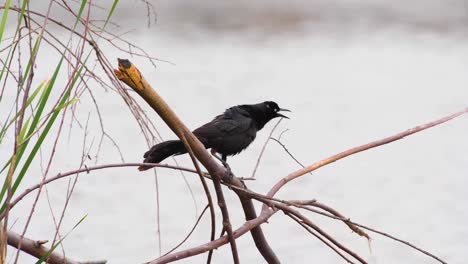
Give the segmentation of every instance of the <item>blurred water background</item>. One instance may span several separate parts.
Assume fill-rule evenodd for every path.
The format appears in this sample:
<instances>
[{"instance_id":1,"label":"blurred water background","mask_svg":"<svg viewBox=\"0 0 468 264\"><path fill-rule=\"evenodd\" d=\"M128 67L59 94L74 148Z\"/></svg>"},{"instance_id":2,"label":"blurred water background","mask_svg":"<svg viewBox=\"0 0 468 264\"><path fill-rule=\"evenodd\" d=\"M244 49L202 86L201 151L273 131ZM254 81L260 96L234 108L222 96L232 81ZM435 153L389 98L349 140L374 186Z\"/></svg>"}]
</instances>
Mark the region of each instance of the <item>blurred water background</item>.
<instances>
[{"instance_id":1,"label":"blurred water background","mask_svg":"<svg viewBox=\"0 0 468 264\"><path fill-rule=\"evenodd\" d=\"M131 59L189 127L196 128L232 105L273 100L292 110L291 119L282 121L274 136L287 129L281 139L291 153L306 165L346 149L405 130L467 107L468 97L468 2L460 0L373 1L369 0L295 1L177 1L155 1L158 22L148 27L144 2L136 1L120 1L113 21L121 25L116 34L131 30L126 36L152 55L172 63L160 62L155 69L147 60L136 57ZM316 199L335 208L355 221L384 231L422 247L452 264L466 263L468 252L468 196L468 117L462 117L448 123L388 145L352 156L292 182L277 195L283 199ZM133 168L97 171L81 175L70 203L62 230L66 232L86 213L88 218L64 241L65 253L73 259L107 259L111 263L142 263L158 256L155 179L150 172L140 173ZM162 251L166 252L184 238L205 204L205 198L197 177L185 175L196 197L197 210L181 173L160 169L158 173ZM278 213L263 227L267 238L283 263L343 263L342 259L284 215ZM438 263L433 260L401 244L373 234L371 244L354 234L344 224L311 214L312 220L372 263ZM116 140L127 162L139 162L147 146L135 121L119 95L96 86L95 92L107 132ZM248 183L250 189L265 194L278 180L299 167L275 142L270 141L257 174L257 180ZM81 155L83 128L71 126L69 137L64 137L51 170L51 174L76 168ZM273 126L272 121L258 136L254 144L241 155L229 159L236 176L250 176L261 148ZM36 239L48 239L55 229L44 195L40 201L27 235ZM98 117L89 96L85 95L79 101L77 119L85 122L89 115L89 140L99 138ZM241 263L264 263L248 234L238 240ZM119 153L110 141L105 141L98 160L93 156L88 165L120 162ZM63 205L68 180L50 184L48 191L57 215ZM209 218L205 217L184 248L207 242L209 238ZM11 212L15 230L22 230L32 196ZM234 228L241 225L244 218L236 196L226 192ZM145 105L165 140L175 137L159 118ZM230 263L231 257L228 246L215 251L213 263ZM129 55L110 47L104 47L103 52L112 60ZM22 189L41 180L39 174L29 176ZM206 259L204 254L181 263L202 263ZM178 162L189 167L191 161L187 157L179 157ZM22 255L20 263L32 263L33 259ZM45 79L54 69L43 69ZM48 53L45 49L39 56L47 59ZM66 20L58 11L54 17Z\"/></svg>"}]
</instances>

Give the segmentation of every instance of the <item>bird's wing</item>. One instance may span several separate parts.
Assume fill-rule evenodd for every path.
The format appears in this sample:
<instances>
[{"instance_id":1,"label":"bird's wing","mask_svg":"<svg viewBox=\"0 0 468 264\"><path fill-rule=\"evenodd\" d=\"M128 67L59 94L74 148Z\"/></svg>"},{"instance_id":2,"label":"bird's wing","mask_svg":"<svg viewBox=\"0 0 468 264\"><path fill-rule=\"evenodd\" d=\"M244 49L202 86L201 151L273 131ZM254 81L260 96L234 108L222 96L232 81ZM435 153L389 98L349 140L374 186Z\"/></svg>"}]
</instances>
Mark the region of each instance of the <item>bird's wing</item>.
<instances>
[{"instance_id":1,"label":"bird's wing","mask_svg":"<svg viewBox=\"0 0 468 264\"><path fill-rule=\"evenodd\" d=\"M209 142L203 142L203 139L218 140L222 137L245 133L247 131L252 127L253 123L252 118L242 115L228 115L225 114L218 116L212 121L198 128L193 132L204 144Z\"/></svg>"},{"instance_id":2,"label":"bird's wing","mask_svg":"<svg viewBox=\"0 0 468 264\"><path fill-rule=\"evenodd\" d=\"M227 118L225 117L221 119L217 120L215 119L213 123L214 125L218 130L223 132L229 135L231 134L235 134L242 133L248 130L252 125L252 119L244 116L239 116L235 118Z\"/></svg>"}]
</instances>

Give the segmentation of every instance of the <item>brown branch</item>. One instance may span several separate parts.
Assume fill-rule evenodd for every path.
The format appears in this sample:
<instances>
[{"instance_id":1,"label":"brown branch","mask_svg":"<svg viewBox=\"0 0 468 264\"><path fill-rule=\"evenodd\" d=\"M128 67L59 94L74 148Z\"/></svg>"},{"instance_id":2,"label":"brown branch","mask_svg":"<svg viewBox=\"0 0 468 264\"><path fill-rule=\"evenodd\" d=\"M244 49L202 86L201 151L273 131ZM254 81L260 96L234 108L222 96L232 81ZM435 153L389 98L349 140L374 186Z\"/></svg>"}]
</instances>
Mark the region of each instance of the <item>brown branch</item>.
<instances>
[{"instance_id":1,"label":"brown branch","mask_svg":"<svg viewBox=\"0 0 468 264\"><path fill-rule=\"evenodd\" d=\"M180 251L172 253L154 260L146 263L147 264L156 264L167 263L179 260L204 253L212 249L221 247L223 245L228 244L228 239L226 235L220 238L210 242L195 247ZM277 210L268 210L256 218L252 220L247 221L240 227L233 232L234 237L237 238L241 236L262 224L266 222ZM280 263L278 262L272 262L275 263Z\"/></svg>"},{"instance_id":2,"label":"brown branch","mask_svg":"<svg viewBox=\"0 0 468 264\"><path fill-rule=\"evenodd\" d=\"M311 234L321 241L323 243L333 250L333 251L341 257L347 262L351 264L354 264L354 262L353 262L335 247L329 242L323 238L308 226L301 221L303 220L290 213L286 213L288 216L300 225Z\"/></svg>"},{"instance_id":3,"label":"brown branch","mask_svg":"<svg viewBox=\"0 0 468 264\"><path fill-rule=\"evenodd\" d=\"M309 201L285 201L284 203L292 206L310 211L316 213L323 215L330 218L343 221L351 230L359 235L364 237L370 240L370 236L362 230L356 225L338 211L326 205L319 203L315 200ZM323 212L312 208L309 208L313 206L317 207L327 212Z\"/></svg>"},{"instance_id":4,"label":"brown branch","mask_svg":"<svg viewBox=\"0 0 468 264\"><path fill-rule=\"evenodd\" d=\"M417 247L409 242L397 238L381 231L375 229L352 221L348 218L343 217L340 213L326 205L319 203L315 200L301 201L288 201L275 198L270 198L260 194L253 192L249 190L225 183L227 185L235 191L239 196L243 196L243 200L254 198L261 202L266 203L273 208L277 208L276 203L282 203L288 205L293 206L323 215L330 218L342 221L355 227L357 226L399 242L409 246L437 260L442 263L446 263L446 262L424 250ZM136 167L144 165L150 165L156 167L188 171L186 172L197 173L195 170L186 168L162 164L140 163L124 163L120 164L110 164L84 168L60 174L50 179L43 183L44 185L56 180L83 172L88 172L107 168L124 167L132 166ZM37 184L29 188L16 199L14 205L26 195L38 188L41 184ZM246 231L242 230L244 233L251 230L252 234L256 228L255 224L259 224L264 223L259 221L251 221L252 225L248 226ZM275 211L268 211L265 215L259 218L253 217L254 220L260 220L265 222ZM335 215L333 215L310 208L305 205L315 206L330 212L335 212ZM190 252L196 255L204 252L201 248ZM241 231L241 229L235 230L235 234ZM210 245L212 249L219 247ZM206 172L204 176L210 178ZM247 211L255 212L255 210L245 210ZM267 263L273 263L275 262L269 261ZM154 264L159 262L150 262ZM368 235L363 235L368 238ZM355 228L352 229L356 232ZM226 240L223 244L227 242ZM357 232L361 233L362 231Z\"/></svg>"},{"instance_id":5,"label":"brown branch","mask_svg":"<svg viewBox=\"0 0 468 264\"><path fill-rule=\"evenodd\" d=\"M229 215L226 202L225 203L224 195L222 190L221 181L221 177L217 174L213 174L213 182L218 200L218 205L221 211L223 219L223 230L225 230L228 236L231 247L233 258L235 264L239 264L240 262L238 255L237 246L233 235L232 226L230 222ZM209 255L208 262L210 262L211 258L211 250ZM211 239L212 241L215 239Z\"/></svg>"},{"instance_id":6,"label":"brown branch","mask_svg":"<svg viewBox=\"0 0 468 264\"><path fill-rule=\"evenodd\" d=\"M330 242L345 252L352 256L360 262L364 264L367 262L358 255L337 241L327 233L320 228L299 212L288 206L294 204L291 202L283 201L279 202L272 199L256 193L249 192L248 194L252 197L263 203L268 207L277 209L282 210L285 214L289 214L294 216L301 220L305 224L313 229ZM329 243L323 242L327 245ZM323 241L322 239L319 240Z\"/></svg>"},{"instance_id":7,"label":"brown branch","mask_svg":"<svg viewBox=\"0 0 468 264\"><path fill-rule=\"evenodd\" d=\"M348 219L343 216L338 212L334 209L328 206L321 203L316 202L310 206L314 206L320 208L329 212L335 215L337 217L333 217L331 218L335 218L344 222L349 226L360 227L367 230L388 238L394 240L398 242L406 245L440 262L440 263L447 264L445 261L427 251L420 248L407 241L397 238L396 237L384 232L375 229L367 226L356 223L352 221L348 218ZM356 232L353 228L352 229Z\"/></svg>"},{"instance_id":8,"label":"brown branch","mask_svg":"<svg viewBox=\"0 0 468 264\"><path fill-rule=\"evenodd\" d=\"M186 241L192 234L198 225L204 214L209 207L209 205L206 205L197 219L194 225L190 231L184 239L178 244L166 253L163 256L167 255L174 251L178 248L184 243L186 242ZM210 252L212 252L211 250Z\"/></svg>"},{"instance_id":9,"label":"brown branch","mask_svg":"<svg viewBox=\"0 0 468 264\"><path fill-rule=\"evenodd\" d=\"M44 185L62 178L74 175L79 173L86 172L108 168L129 167L136 167L144 165L148 165L148 163L119 163L117 164L108 164L82 168L75 170L69 171L64 173L60 173L53 177L47 179L26 189L24 192L19 195L9 204L10 210L14 208L25 196ZM177 170L181 170L194 173L198 173L192 169L181 167L162 164L150 164L155 167L167 168ZM0 214L0 220L2 220L5 215L5 211L4 213Z\"/></svg>"},{"instance_id":10,"label":"brown branch","mask_svg":"<svg viewBox=\"0 0 468 264\"><path fill-rule=\"evenodd\" d=\"M360 146L356 147L350 149L319 161L309 166L294 172L281 179L278 183L273 186L267 195L270 197L272 197L285 185L289 182L308 173L339 160L351 155L373 148L393 142L401 139L405 137L422 131L429 128L439 125L455 118L464 114L468 112L468 108L463 110L452 114L431 122L421 125L412 128L389 137L371 142Z\"/></svg>"},{"instance_id":11,"label":"brown branch","mask_svg":"<svg viewBox=\"0 0 468 264\"><path fill-rule=\"evenodd\" d=\"M468 112L468 108L464 110L445 117L440 119L414 128L384 139L376 141L339 153L303 169L297 171L284 178L273 187L268 194L268 197L272 198L277 191L290 181L305 174L343 158L356 153L375 147L392 142L407 136L446 122L463 114ZM210 249L219 247L227 243L227 237L223 237L208 243L185 250L173 253L148 263L150 264L161 263L165 263L204 253ZM266 222L272 215L276 213L278 209L269 207L268 203L265 202L260 215L254 219L248 221L234 232L234 236L238 237ZM352 222L349 222L364 228L365 227ZM434 258L441 262L445 263L438 258Z\"/></svg>"},{"instance_id":12,"label":"brown branch","mask_svg":"<svg viewBox=\"0 0 468 264\"><path fill-rule=\"evenodd\" d=\"M269 198L274 201L297 207L303 209L337 220L343 221L350 229L359 235L370 239L369 235L361 229L365 229L372 232L406 245L442 263L446 264L445 261L423 249L422 249L407 241L398 238L387 233L383 232L371 227L354 222L342 215L341 213L325 204L317 202L316 200L306 201L288 201L280 200L273 198ZM315 207L319 208L328 212L328 213L320 211L316 209L309 207Z\"/></svg>"},{"instance_id":13,"label":"brown branch","mask_svg":"<svg viewBox=\"0 0 468 264\"><path fill-rule=\"evenodd\" d=\"M246 221L249 221L257 218L256 211L252 199L249 195L245 195L245 191L252 193L243 182L233 176L228 183L232 189L237 195L240 200L244 213ZM271 264L274 263L280 263L280 262L273 250L269 245L259 224L253 227L250 231L255 244L257 248L267 262Z\"/></svg>"},{"instance_id":14,"label":"brown branch","mask_svg":"<svg viewBox=\"0 0 468 264\"><path fill-rule=\"evenodd\" d=\"M354 252L352 251L336 240L334 238L324 231L319 227L298 211L291 208L283 204L276 203L275 206L279 209L288 214L288 213L293 215L299 219L306 225L310 227L316 231L322 236L337 247L353 257L361 263L363 264L367 264L367 263L364 259Z\"/></svg>"},{"instance_id":15,"label":"brown branch","mask_svg":"<svg viewBox=\"0 0 468 264\"><path fill-rule=\"evenodd\" d=\"M195 157L193 151L187 141L185 136L181 138L183 143L187 148L189 154L198 174L208 201L208 205L210 209L211 228L210 237L210 241L213 241L215 239L216 231L216 220L213 202L208 186L204 178L204 175L199 166L198 162ZM237 255L237 250L234 239L231 234L230 238L232 242L231 244L235 253L234 256L235 260ZM211 263L212 256L213 254L213 250L210 250L207 257L207 263ZM225 204L224 198L221 193L221 203L219 202L221 208L223 203ZM229 218L223 212L223 223L225 218L225 217ZM218 200L219 198L220 196L218 196Z\"/></svg>"},{"instance_id":16,"label":"brown branch","mask_svg":"<svg viewBox=\"0 0 468 264\"><path fill-rule=\"evenodd\" d=\"M42 245L44 241L36 241L25 237L21 237L21 235L16 233L12 231L7 231L7 235L8 245L17 248L21 245L21 250L39 259L50 252L48 259L47 263L54 264L104 264L108 261L103 260L97 261L78 261L70 259L57 253L52 251L48 248Z\"/></svg>"},{"instance_id":17,"label":"brown branch","mask_svg":"<svg viewBox=\"0 0 468 264\"><path fill-rule=\"evenodd\" d=\"M193 159L191 151L204 166L212 176L218 200L218 204L221 210L223 218L223 225L227 232L229 239L233 256L234 263L239 263L236 243L233 235L226 203L224 197L220 183L223 176L228 174L227 170L216 163L201 143L180 120L177 116L167 104L143 77L139 71L129 60L118 59L119 69L113 71L118 78L136 91L160 116L164 121L182 141L184 145ZM200 174L200 181L204 182L203 178ZM205 194L209 197L209 191ZM193 165L197 166L195 160Z\"/></svg>"},{"instance_id":18,"label":"brown branch","mask_svg":"<svg viewBox=\"0 0 468 264\"><path fill-rule=\"evenodd\" d=\"M447 263L436 256L414 245L407 241L402 240L384 232L375 229L352 221L334 209L315 200L298 201L296 200L289 201L276 198L271 198L261 194L250 191L244 187L240 188L236 186L227 183L223 183L235 191L241 197L242 195L241 201L244 200L246 201L253 198L263 203L267 203L270 208L277 208L276 203L282 203L286 205L293 206L313 212L333 219L342 221L348 225L352 225L353 226L352 230L368 239L370 237L361 230L357 232L356 227L362 228L404 244L433 258L442 263ZM91 167L83 168L60 174L47 180L44 185L56 180L74 175L78 173L110 168L123 167L137 167L142 165L179 170L181 170L193 173L198 173L195 170L187 168L162 164L146 163L123 163L119 164L110 164ZM270 216L274 214L275 212L271 210L257 218L255 216L251 219L260 221L250 221L254 224L247 227L247 228L251 228L245 231L242 228L242 232L248 232L249 230L253 233L256 228L255 224L260 225L261 223L266 222ZM20 200L40 186L40 184L36 184L29 188L23 193L11 204L13 208ZM314 206L334 214L326 213L309 207ZM194 255L206 252L198 249L192 252ZM254 208L248 209L244 208L245 211L255 213ZM213 249L220 246L209 245ZM211 178L206 172L205 177ZM236 233L240 232L241 228L234 232ZM267 260L268 263L275 263L275 262ZM263 237L263 232L258 235ZM247 221L249 219L246 213Z\"/></svg>"},{"instance_id":19,"label":"brown branch","mask_svg":"<svg viewBox=\"0 0 468 264\"><path fill-rule=\"evenodd\" d=\"M8 219L10 207L9 206L13 193L11 189L12 177L16 167L17 150L19 149L19 134L22 128L26 109L27 101L35 72L32 68L29 73L23 95L23 102L21 108L18 112L19 115L17 123L16 121L17 128L15 131L15 142L11 166L8 174L6 183L7 185L7 196L5 202L6 205L5 212L3 231L3 235L7 234ZM49 4L41 30L41 35L42 35L50 15L52 3L51 1ZM38 54L31 54L30 63L34 65ZM17 261L21 247L21 241L20 239L17 248L18 250L15 258L15 262ZM18 97L23 87L23 84L21 80L18 84ZM39 37L37 45L38 50L43 38ZM17 30L15 33L15 37L21 31ZM2 258L4 253L6 253L6 249L2 250ZM29 216L28 221L29 223L30 218ZM25 228L26 230L27 226L26 224ZM24 236L25 229L23 233ZM2 238L0 240L3 240L3 236Z\"/></svg>"},{"instance_id":20,"label":"brown branch","mask_svg":"<svg viewBox=\"0 0 468 264\"><path fill-rule=\"evenodd\" d=\"M259 217L256 216L255 209L250 197L263 196L250 191L243 186L240 180L234 177L231 181L231 184L241 185L241 187L224 183L225 184L234 189L241 200L247 220L256 219L252 221L249 221L242 227L234 232L236 238L244 234L250 230L255 243L268 263L279 263L279 261L268 244L259 225L267 221L267 219L276 212L273 210ZM164 164L138 163L120 163L118 164L110 164L87 167L74 170L58 174L39 183L31 186L22 193L10 204L10 208L12 209L26 196L40 187L48 184L52 182L63 178L72 176L83 172L87 172L84 176L89 175L89 172L109 168L132 167L138 167L143 165L184 171L194 173L198 173L195 170L187 168ZM208 249L202 248L192 251L195 255L203 253L209 250L217 248L227 243L228 242L223 240L224 237L212 242L214 242L212 246ZM172 256L168 255L159 259L163 264L165 259L171 259L168 262L172 261L180 257L181 253L177 253ZM210 176L206 173L204 173L205 178ZM0 215L1 220L4 215ZM193 255L188 255L184 257L189 257ZM150 263L160 263L155 261Z\"/></svg>"}]
</instances>

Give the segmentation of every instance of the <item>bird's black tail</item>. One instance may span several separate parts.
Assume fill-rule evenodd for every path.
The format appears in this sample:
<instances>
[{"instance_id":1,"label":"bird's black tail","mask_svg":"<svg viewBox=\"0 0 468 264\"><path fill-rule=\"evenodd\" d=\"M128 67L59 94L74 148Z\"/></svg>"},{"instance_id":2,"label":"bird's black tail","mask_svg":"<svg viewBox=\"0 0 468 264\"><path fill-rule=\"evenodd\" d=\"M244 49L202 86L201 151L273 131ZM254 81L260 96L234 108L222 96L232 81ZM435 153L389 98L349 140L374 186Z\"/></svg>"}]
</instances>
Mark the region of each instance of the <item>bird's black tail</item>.
<instances>
[{"instance_id":1,"label":"bird's black tail","mask_svg":"<svg viewBox=\"0 0 468 264\"><path fill-rule=\"evenodd\" d=\"M148 151L144 155L144 163L159 163L165 159L171 156L176 155L183 154L187 152L183 144L180 140L170 140L155 145ZM152 168L151 166L141 166L137 168L140 172Z\"/></svg>"}]
</instances>

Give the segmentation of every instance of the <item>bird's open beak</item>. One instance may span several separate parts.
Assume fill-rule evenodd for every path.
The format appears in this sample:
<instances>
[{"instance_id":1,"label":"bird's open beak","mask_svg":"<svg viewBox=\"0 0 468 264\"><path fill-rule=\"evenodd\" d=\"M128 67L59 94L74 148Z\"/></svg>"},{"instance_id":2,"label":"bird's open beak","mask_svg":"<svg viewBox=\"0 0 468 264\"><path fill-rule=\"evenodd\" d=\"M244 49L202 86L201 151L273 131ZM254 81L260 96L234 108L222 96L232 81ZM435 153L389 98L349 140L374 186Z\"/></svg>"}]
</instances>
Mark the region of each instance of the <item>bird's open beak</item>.
<instances>
[{"instance_id":1,"label":"bird's open beak","mask_svg":"<svg viewBox=\"0 0 468 264\"><path fill-rule=\"evenodd\" d=\"M282 114L278 113L277 112L277 116L280 117L289 119L290 118ZM281 108L278 110L281 111L292 112L290 110Z\"/></svg>"}]
</instances>

